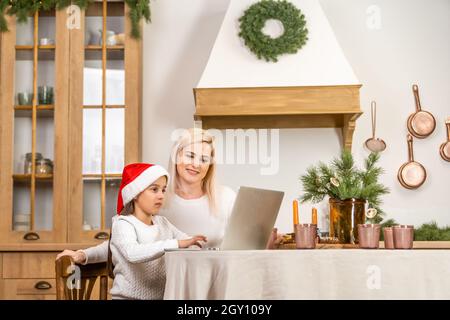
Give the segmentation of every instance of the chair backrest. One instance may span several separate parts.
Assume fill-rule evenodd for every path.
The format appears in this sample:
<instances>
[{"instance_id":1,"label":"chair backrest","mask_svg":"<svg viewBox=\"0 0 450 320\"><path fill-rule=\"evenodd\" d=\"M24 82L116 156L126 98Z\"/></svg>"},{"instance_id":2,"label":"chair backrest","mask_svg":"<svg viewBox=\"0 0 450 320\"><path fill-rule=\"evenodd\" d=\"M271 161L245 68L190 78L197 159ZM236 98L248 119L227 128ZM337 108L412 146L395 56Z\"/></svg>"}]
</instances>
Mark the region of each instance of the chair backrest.
<instances>
[{"instance_id":1,"label":"chair backrest","mask_svg":"<svg viewBox=\"0 0 450 320\"><path fill-rule=\"evenodd\" d=\"M75 264L69 256L64 256L56 261L55 269L56 273L57 300L90 300L92 291L97 279L100 278L100 289L99 300L107 300L108 282L108 270L106 262L93 264L83 265Z\"/></svg>"},{"instance_id":2,"label":"chair backrest","mask_svg":"<svg viewBox=\"0 0 450 320\"><path fill-rule=\"evenodd\" d=\"M112 237L112 228L110 232L110 237L108 241L108 249L107 266L108 274L111 279L113 279L115 278L114 271L114 265L112 261L111 241Z\"/></svg>"}]
</instances>

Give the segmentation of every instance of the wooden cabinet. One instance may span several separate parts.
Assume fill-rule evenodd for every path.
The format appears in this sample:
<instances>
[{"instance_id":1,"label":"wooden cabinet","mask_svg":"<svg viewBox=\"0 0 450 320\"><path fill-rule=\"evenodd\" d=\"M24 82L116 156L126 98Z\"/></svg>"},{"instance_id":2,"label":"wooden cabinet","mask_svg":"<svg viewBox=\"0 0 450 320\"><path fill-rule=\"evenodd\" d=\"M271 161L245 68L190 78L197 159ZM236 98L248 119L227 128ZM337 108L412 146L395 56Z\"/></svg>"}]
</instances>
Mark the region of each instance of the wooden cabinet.
<instances>
[{"instance_id":1,"label":"wooden cabinet","mask_svg":"<svg viewBox=\"0 0 450 320\"><path fill-rule=\"evenodd\" d=\"M62 190L67 183L67 140L68 136L65 129L68 125L68 61L66 57L69 46L68 30L65 26L65 15L63 11L55 11L30 17L26 23L19 26L13 18L7 19L11 31L2 33L1 50L1 85L0 92L1 106L0 163L1 167L0 180L1 189L0 198L3 208L0 214L0 243L12 243L33 241L52 242L62 242L66 240L67 230L66 225L67 193ZM56 45L39 46L39 28L48 28L53 30L52 35ZM47 159L48 165L44 165L43 159Z\"/></svg>"},{"instance_id":2,"label":"wooden cabinet","mask_svg":"<svg viewBox=\"0 0 450 320\"><path fill-rule=\"evenodd\" d=\"M116 202L123 165L140 160L140 125L142 86L142 42L131 37L131 23L128 17L129 9L124 1L102 1L93 2L73 20L75 11L63 9L37 13L24 24L16 23L15 17L8 17L9 32L0 33L0 202L2 206L0 213L0 246L19 245L17 255L0 250L1 264L0 299L8 294L46 298L53 296L54 292L34 288L35 282L54 280L54 257L58 251L74 243L92 245L108 239L112 216L116 213ZM35 251L35 245L46 245L46 251ZM34 275L32 270L43 273Z\"/></svg>"},{"instance_id":3,"label":"wooden cabinet","mask_svg":"<svg viewBox=\"0 0 450 320\"><path fill-rule=\"evenodd\" d=\"M83 242L102 241L108 237L112 217L116 214L117 193L120 185L122 168L125 163L137 162L139 158L141 87L141 42L129 38L131 27L127 8L122 1L108 3L104 1L90 6L83 15L84 24L79 29L71 31L70 64L74 66L70 71L70 108L69 117L71 121L69 129L69 200L68 207L70 208L68 237L70 242ZM117 34L126 34L124 44L104 45L95 45L99 36L97 29L111 29Z\"/></svg>"},{"instance_id":4,"label":"wooden cabinet","mask_svg":"<svg viewBox=\"0 0 450 320\"><path fill-rule=\"evenodd\" d=\"M0 81L1 85L0 136L0 178L2 210L0 214L0 243L30 243L93 242L107 239L112 217L115 213L116 199L124 164L139 161L141 86L141 42L130 37L131 23L127 16L128 8L123 1L95 1L81 14L79 27L67 28L70 11L62 10L37 13L24 24L18 24L13 17L8 19L9 32L1 33L1 58Z\"/></svg>"},{"instance_id":5,"label":"wooden cabinet","mask_svg":"<svg viewBox=\"0 0 450 320\"><path fill-rule=\"evenodd\" d=\"M55 260L56 256L59 251L39 251L29 252L7 251L4 247L3 252L0 256L0 299L17 300L56 300L56 295ZM94 286L91 299L98 300L99 296L99 280ZM108 287L112 288L112 280L110 279ZM71 245L72 249L78 246ZM46 249L45 247L40 249Z\"/></svg>"}]
</instances>

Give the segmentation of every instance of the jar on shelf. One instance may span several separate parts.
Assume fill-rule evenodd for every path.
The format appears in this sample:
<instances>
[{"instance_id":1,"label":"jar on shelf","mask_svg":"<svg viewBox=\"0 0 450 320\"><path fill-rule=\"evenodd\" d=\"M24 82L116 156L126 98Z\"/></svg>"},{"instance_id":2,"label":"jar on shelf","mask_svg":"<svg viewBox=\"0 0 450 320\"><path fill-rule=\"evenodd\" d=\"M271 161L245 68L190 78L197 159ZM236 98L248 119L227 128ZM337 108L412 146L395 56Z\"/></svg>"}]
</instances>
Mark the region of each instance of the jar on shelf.
<instances>
[{"instance_id":1,"label":"jar on shelf","mask_svg":"<svg viewBox=\"0 0 450 320\"><path fill-rule=\"evenodd\" d=\"M52 174L53 172L53 164L51 160L49 159L38 159L40 160L36 160L36 174Z\"/></svg>"},{"instance_id":2,"label":"jar on shelf","mask_svg":"<svg viewBox=\"0 0 450 320\"><path fill-rule=\"evenodd\" d=\"M32 172L32 153L26 153L25 157L24 168L24 174L31 174ZM43 157L41 153L35 153L35 158L36 162L39 160L43 159Z\"/></svg>"}]
</instances>

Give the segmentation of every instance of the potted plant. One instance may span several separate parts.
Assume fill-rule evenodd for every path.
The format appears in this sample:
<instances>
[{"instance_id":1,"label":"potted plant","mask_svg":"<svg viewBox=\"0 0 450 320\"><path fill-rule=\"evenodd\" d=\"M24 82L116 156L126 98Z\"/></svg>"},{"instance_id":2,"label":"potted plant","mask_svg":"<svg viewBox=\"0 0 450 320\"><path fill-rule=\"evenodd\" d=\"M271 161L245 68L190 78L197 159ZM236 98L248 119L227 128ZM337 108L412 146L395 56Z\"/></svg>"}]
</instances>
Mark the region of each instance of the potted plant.
<instances>
[{"instance_id":1,"label":"potted plant","mask_svg":"<svg viewBox=\"0 0 450 320\"><path fill-rule=\"evenodd\" d=\"M372 222L379 223L382 219L383 212L380 208L381 202L381 196L389 193L389 189L381 184L378 180L380 175L384 172L382 168L376 166L379 159L379 154L375 153L371 153L365 161L364 169L358 169L355 165L352 154L348 151L344 151L339 158L334 159L329 166L321 162L316 166L313 166L307 169L307 173L300 178L303 185L304 193L300 200L304 202L310 201L314 203L322 201L325 197L329 196L330 216L330 236L338 239L340 243L358 243L357 225L365 223L366 219L366 204L368 208L367 216Z\"/></svg>"}]
</instances>

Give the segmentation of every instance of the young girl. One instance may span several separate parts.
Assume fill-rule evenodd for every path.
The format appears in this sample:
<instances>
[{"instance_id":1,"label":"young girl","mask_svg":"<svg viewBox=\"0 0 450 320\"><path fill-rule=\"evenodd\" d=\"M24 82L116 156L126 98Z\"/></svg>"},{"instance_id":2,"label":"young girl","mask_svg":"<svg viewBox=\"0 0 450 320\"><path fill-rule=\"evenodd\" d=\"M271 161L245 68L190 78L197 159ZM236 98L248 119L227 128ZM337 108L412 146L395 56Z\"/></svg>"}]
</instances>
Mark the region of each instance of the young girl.
<instances>
[{"instance_id":1,"label":"young girl","mask_svg":"<svg viewBox=\"0 0 450 320\"><path fill-rule=\"evenodd\" d=\"M165 249L176 248L186 248L193 245L201 246L200 240L206 242L205 236L197 236L190 238L171 224L166 218L157 215L163 203L169 176L166 170L161 166L142 163L134 163L126 166L123 171L121 184L118 199L117 210L119 217L113 222L111 240L111 250L115 276L111 293L113 299L163 299L165 280L165 269L163 255Z\"/></svg>"}]
</instances>

